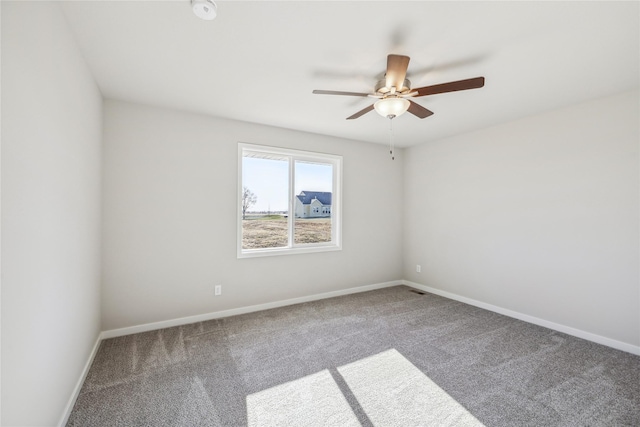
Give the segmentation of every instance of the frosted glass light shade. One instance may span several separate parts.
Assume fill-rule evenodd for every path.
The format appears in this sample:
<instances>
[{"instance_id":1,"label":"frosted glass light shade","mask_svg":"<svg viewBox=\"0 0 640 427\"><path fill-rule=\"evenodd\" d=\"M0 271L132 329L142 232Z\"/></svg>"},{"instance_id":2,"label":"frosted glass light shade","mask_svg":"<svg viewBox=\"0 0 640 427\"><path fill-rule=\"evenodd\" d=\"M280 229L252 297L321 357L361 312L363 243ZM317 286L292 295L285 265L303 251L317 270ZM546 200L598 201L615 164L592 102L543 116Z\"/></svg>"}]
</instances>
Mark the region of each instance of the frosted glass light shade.
<instances>
[{"instance_id":1,"label":"frosted glass light shade","mask_svg":"<svg viewBox=\"0 0 640 427\"><path fill-rule=\"evenodd\" d=\"M410 104L409 100L402 98L397 98L391 97L387 98L381 99L374 104L374 108L381 116L386 117L392 116L393 117L397 117L403 114L409 108Z\"/></svg>"}]
</instances>

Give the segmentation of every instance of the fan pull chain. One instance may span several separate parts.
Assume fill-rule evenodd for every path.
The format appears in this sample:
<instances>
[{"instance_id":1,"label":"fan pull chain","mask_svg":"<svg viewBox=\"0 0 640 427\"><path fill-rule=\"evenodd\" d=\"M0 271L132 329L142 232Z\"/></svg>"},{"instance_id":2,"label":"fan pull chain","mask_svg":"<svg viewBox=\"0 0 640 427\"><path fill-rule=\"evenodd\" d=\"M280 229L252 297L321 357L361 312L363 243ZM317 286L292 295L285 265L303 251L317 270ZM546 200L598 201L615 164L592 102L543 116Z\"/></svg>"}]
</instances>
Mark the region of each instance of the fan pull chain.
<instances>
[{"instance_id":1,"label":"fan pull chain","mask_svg":"<svg viewBox=\"0 0 640 427\"><path fill-rule=\"evenodd\" d=\"M392 160L395 160L394 152L395 148L393 133L392 121L393 117L390 117L389 138L390 153Z\"/></svg>"}]
</instances>

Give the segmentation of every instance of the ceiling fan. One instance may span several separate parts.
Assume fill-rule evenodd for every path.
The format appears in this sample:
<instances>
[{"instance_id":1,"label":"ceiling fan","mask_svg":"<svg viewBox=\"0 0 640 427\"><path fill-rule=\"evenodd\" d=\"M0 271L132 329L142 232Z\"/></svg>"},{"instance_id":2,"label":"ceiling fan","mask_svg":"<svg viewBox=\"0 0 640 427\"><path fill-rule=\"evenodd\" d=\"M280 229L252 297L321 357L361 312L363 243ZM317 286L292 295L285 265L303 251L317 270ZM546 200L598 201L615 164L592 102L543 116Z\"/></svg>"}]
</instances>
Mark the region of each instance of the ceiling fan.
<instances>
[{"instance_id":1,"label":"ceiling fan","mask_svg":"<svg viewBox=\"0 0 640 427\"><path fill-rule=\"evenodd\" d=\"M348 117L347 120L355 119L375 109L382 116L391 119L400 115L407 111L421 119L426 118L434 113L408 98L479 88L484 86L484 77L480 77L411 89L410 82L406 77L410 57L406 56L390 54L387 58L387 66L385 77L376 84L373 93L366 93L320 90L314 90L313 94L339 95L378 98L378 101Z\"/></svg>"}]
</instances>

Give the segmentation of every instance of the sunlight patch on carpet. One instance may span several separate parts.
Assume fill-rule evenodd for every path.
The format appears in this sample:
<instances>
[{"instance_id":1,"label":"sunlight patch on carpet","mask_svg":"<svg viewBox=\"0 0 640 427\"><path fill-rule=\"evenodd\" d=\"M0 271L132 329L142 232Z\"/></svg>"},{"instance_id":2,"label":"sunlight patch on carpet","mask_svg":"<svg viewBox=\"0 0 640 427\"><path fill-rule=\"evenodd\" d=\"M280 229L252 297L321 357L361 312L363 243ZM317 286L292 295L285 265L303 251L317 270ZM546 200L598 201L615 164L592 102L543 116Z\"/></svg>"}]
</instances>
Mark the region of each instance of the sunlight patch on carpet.
<instances>
[{"instance_id":1,"label":"sunlight patch on carpet","mask_svg":"<svg viewBox=\"0 0 640 427\"><path fill-rule=\"evenodd\" d=\"M476 427L484 425L396 350L392 349L337 368L374 426L471 426Z\"/></svg>"},{"instance_id":2,"label":"sunlight patch on carpet","mask_svg":"<svg viewBox=\"0 0 640 427\"><path fill-rule=\"evenodd\" d=\"M252 427L263 426L289 426L294 427L331 426L360 427L359 423L349 404L327 369L317 373L252 394L247 396L247 410L248 426Z\"/></svg>"}]
</instances>

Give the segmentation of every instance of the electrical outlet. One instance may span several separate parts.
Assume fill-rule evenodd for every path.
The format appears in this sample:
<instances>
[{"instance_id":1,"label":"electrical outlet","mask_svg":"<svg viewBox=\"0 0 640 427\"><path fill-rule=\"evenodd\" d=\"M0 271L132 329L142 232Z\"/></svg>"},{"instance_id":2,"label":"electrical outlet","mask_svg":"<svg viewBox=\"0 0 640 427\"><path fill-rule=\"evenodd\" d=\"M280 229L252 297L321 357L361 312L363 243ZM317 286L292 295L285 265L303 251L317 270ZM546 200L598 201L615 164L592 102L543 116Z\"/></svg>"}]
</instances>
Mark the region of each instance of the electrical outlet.
<instances>
[{"instance_id":1,"label":"electrical outlet","mask_svg":"<svg viewBox=\"0 0 640 427\"><path fill-rule=\"evenodd\" d=\"M222 292L222 286L220 285L216 285L215 288L215 292L214 290L215 296L220 296Z\"/></svg>"},{"instance_id":2,"label":"electrical outlet","mask_svg":"<svg viewBox=\"0 0 640 427\"><path fill-rule=\"evenodd\" d=\"M416 265L416 272L421 273L421 265Z\"/></svg>"}]
</instances>

